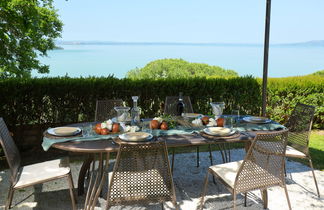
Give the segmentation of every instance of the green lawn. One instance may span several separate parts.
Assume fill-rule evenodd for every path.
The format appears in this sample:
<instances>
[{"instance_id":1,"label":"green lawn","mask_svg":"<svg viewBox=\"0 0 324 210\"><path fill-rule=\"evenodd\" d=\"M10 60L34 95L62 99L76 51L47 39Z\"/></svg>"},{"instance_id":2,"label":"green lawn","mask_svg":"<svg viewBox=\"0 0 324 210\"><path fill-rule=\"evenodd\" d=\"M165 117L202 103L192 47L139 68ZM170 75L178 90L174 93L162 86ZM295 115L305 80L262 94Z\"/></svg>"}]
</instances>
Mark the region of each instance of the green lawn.
<instances>
[{"instance_id":1,"label":"green lawn","mask_svg":"<svg viewBox=\"0 0 324 210\"><path fill-rule=\"evenodd\" d=\"M322 130L320 131L313 131L310 138L310 143L309 148L310 146L310 152L312 159L314 167L322 171L324 171L324 131Z\"/></svg>"}]
</instances>

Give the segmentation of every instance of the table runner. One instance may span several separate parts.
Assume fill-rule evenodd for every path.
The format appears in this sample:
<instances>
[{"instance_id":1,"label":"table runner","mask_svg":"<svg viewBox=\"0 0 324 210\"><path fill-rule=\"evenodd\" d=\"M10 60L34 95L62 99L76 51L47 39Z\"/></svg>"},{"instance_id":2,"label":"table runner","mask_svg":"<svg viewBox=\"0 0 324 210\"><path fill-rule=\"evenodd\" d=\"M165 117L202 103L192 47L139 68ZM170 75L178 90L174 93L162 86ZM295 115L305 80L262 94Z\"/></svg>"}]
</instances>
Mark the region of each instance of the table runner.
<instances>
[{"instance_id":1,"label":"table runner","mask_svg":"<svg viewBox=\"0 0 324 210\"><path fill-rule=\"evenodd\" d=\"M53 144L71 141L85 141L106 140L110 140L118 136L120 134L98 135L93 131L90 136L88 135L86 136L82 135L70 137L50 137L50 135L44 135L42 145L44 151L47 151ZM249 131L274 130L280 130L286 128L275 121L265 124L257 124L247 123L241 120L240 119L236 127L232 128L240 132ZM183 135L192 134L201 131L201 128L187 127L179 126L175 129L165 130L158 130L160 129L155 130L143 129L144 132L148 132L155 136L179 135ZM82 130L87 128L87 126L83 127L80 127Z\"/></svg>"}]
</instances>

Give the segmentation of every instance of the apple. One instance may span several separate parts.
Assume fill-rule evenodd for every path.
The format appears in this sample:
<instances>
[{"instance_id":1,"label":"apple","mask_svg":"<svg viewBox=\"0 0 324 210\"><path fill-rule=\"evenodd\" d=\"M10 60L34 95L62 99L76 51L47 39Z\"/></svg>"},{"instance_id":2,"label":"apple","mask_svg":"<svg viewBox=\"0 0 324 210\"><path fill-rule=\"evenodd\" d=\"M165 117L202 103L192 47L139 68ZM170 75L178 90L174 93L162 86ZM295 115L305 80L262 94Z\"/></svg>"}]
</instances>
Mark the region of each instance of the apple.
<instances>
[{"instance_id":1,"label":"apple","mask_svg":"<svg viewBox=\"0 0 324 210\"><path fill-rule=\"evenodd\" d=\"M224 118L218 118L217 121L217 126L219 127L223 127L224 125Z\"/></svg>"},{"instance_id":2,"label":"apple","mask_svg":"<svg viewBox=\"0 0 324 210\"><path fill-rule=\"evenodd\" d=\"M112 126L112 132L114 133L118 133L120 129L120 127L119 123L114 123Z\"/></svg>"},{"instance_id":3,"label":"apple","mask_svg":"<svg viewBox=\"0 0 324 210\"><path fill-rule=\"evenodd\" d=\"M204 125L207 125L209 122L209 117L207 116L205 116L201 118L202 121Z\"/></svg>"},{"instance_id":4,"label":"apple","mask_svg":"<svg viewBox=\"0 0 324 210\"><path fill-rule=\"evenodd\" d=\"M150 128L153 129L158 129L160 124L159 124L158 120L152 120L150 123Z\"/></svg>"},{"instance_id":5,"label":"apple","mask_svg":"<svg viewBox=\"0 0 324 210\"><path fill-rule=\"evenodd\" d=\"M95 132L100 135L101 133L101 129L102 131L101 126L99 127L95 126L97 127L95 127Z\"/></svg>"},{"instance_id":6,"label":"apple","mask_svg":"<svg viewBox=\"0 0 324 210\"><path fill-rule=\"evenodd\" d=\"M109 132L107 128L102 128L101 131L101 133L99 134L103 135L107 135Z\"/></svg>"},{"instance_id":7,"label":"apple","mask_svg":"<svg viewBox=\"0 0 324 210\"><path fill-rule=\"evenodd\" d=\"M167 122L162 122L160 128L160 129L164 130L168 130L168 126Z\"/></svg>"}]
</instances>

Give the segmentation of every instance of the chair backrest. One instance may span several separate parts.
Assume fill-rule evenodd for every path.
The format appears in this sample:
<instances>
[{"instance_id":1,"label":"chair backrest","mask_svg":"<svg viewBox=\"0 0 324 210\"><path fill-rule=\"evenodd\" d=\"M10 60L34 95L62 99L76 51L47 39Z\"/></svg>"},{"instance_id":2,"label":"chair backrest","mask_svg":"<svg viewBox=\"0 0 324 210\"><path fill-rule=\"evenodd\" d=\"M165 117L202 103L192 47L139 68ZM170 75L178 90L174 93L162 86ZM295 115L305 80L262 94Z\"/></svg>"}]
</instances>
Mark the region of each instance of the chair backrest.
<instances>
[{"instance_id":1,"label":"chair backrest","mask_svg":"<svg viewBox=\"0 0 324 210\"><path fill-rule=\"evenodd\" d=\"M297 103L297 104L288 120L288 122L284 125L289 129L288 140L288 144L298 150L308 155L308 151L309 137L311 129L315 111L315 107L313 106Z\"/></svg>"},{"instance_id":2,"label":"chair backrest","mask_svg":"<svg viewBox=\"0 0 324 210\"><path fill-rule=\"evenodd\" d=\"M133 144L121 143L112 174L107 197L107 202L110 206L122 204L145 203L167 201L174 199L175 195L166 146L165 141L158 141L145 144Z\"/></svg>"},{"instance_id":3,"label":"chair backrest","mask_svg":"<svg viewBox=\"0 0 324 210\"><path fill-rule=\"evenodd\" d=\"M235 193L245 192L258 189L262 189L273 186L284 186L285 182L284 177L284 160L287 142L288 134L288 130L282 130L284 131L273 132L258 134L253 141L251 146L237 174L234 186Z\"/></svg>"},{"instance_id":4,"label":"chair backrest","mask_svg":"<svg viewBox=\"0 0 324 210\"><path fill-rule=\"evenodd\" d=\"M104 121L111 118L116 117L117 115L116 110L115 112L114 107L119 106L123 106L123 102L121 99L117 99L115 100L97 100L96 103L95 120L96 122L100 121Z\"/></svg>"},{"instance_id":5,"label":"chair backrest","mask_svg":"<svg viewBox=\"0 0 324 210\"><path fill-rule=\"evenodd\" d=\"M0 118L0 142L7 160L11 173L11 180L12 184L16 183L19 170L21 162L21 159L19 151L15 144L5 123L3 119L4 118Z\"/></svg>"},{"instance_id":6,"label":"chair backrest","mask_svg":"<svg viewBox=\"0 0 324 210\"><path fill-rule=\"evenodd\" d=\"M164 108L164 114L173 115L177 115L177 105L179 98L178 96L167 96L165 101ZM185 113L192 113L194 112L192 106L191 101L189 96L183 96L184 110Z\"/></svg>"}]
</instances>

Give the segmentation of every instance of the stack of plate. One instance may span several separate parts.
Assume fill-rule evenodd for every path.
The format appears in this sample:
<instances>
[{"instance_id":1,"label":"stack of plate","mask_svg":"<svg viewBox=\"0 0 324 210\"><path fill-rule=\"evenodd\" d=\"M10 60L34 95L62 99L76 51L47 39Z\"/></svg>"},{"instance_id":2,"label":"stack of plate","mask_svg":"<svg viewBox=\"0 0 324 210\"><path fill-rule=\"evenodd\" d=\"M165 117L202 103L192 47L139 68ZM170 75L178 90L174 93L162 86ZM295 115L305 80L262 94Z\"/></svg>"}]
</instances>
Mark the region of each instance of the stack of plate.
<instances>
[{"instance_id":1,"label":"stack of plate","mask_svg":"<svg viewBox=\"0 0 324 210\"><path fill-rule=\"evenodd\" d=\"M145 132L129 132L127 133L126 133L119 135L119 138L124 141L135 142L144 141L148 141L152 139L153 137L153 135L149 133Z\"/></svg>"},{"instance_id":2,"label":"stack of plate","mask_svg":"<svg viewBox=\"0 0 324 210\"><path fill-rule=\"evenodd\" d=\"M54 128L51 128L47 130L48 133L55 136L72 136L80 133L81 131L81 129L77 127L58 127Z\"/></svg>"},{"instance_id":3,"label":"stack of plate","mask_svg":"<svg viewBox=\"0 0 324 210\"><path fill-rule=\"evenodd\" d=\"M228 128L220 127L208 127L203 130L206 134L210 135L223 137L228 136L230 136L234 134L235 132L236 131Z\"/></svg>"},{"instance_id":4,"label":"stack of plate","mask_svg":"<svg viewBox=\"0 0 324 210\"><path fill-rule=\"evenodd\" d=\"M202 116L202 114L194 113L182 113L182 117L187 118L197 118Z\"/></svg>"},{"instance_id":5,"label":"stack of plate","mask_svg":"<svg viewBox=\"0 0 324 210\"><path fill-rule=\"evenodd\" d=\"M255 117L252 116L248 117L244 117L243 120L250 123L262 124L271 122L271 120L267 118L263 117Z\"/></svg>"}]
</instances>

